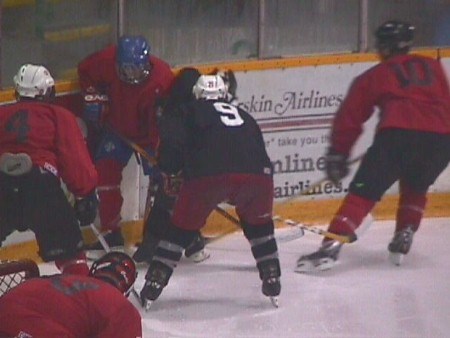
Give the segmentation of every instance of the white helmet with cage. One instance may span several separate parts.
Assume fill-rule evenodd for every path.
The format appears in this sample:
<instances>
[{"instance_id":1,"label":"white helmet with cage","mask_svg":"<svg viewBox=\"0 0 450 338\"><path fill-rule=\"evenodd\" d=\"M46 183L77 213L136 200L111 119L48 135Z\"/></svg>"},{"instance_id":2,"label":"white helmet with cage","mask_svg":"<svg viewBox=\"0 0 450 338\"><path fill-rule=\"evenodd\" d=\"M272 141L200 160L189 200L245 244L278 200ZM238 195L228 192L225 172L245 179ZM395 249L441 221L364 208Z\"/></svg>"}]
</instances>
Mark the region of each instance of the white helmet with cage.
<instances>
[{"instance_id":1,"label":"white helmet with cage","mask_svg":"<svg viewBox=\"0 0 450 338\"><path fill-rule=\"evenodd\" d=\"M203 75L198 78L196 83L193 88L193 93L196 99L204 99L208 100L225 98L227 93L227 87L224 82L222 77L219 75Z\"/></svg>"},{"instance_id":2,"label":"white helmet with cage","mask_svg":"<svg viewBox=\"0 0 450 338\"><path fill-rule=\"evenodd\" d=\"M55 82L49 71L43 66L29 64L23 64L20 68L18 72L14 77L15 88L17 96L22 97L40 99L48 98L54 95L55 87Z\"/></svg>"}]
</instances>

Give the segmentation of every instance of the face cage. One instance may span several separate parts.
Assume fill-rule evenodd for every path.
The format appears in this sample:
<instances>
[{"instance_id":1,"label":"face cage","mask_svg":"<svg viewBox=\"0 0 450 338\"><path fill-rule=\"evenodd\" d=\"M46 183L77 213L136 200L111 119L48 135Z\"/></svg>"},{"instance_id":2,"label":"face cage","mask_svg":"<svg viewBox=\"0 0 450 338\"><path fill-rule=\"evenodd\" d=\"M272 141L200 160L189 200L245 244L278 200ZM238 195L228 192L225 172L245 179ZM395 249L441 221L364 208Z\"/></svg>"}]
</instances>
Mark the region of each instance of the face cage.
<instances>
[{"instance_id":1,"label":"face cage","mask_svg":"<svg viewBox=\"0 0 450 338\"><path fill-rule=\"evenodd\" d=\"M123 64L118 66L118 73L120 80L127 83L136 85L141 83L145 81L149 76L152 68L148 62L147 63L138 65L134 64Z\"/></svg>"}]
</instances>

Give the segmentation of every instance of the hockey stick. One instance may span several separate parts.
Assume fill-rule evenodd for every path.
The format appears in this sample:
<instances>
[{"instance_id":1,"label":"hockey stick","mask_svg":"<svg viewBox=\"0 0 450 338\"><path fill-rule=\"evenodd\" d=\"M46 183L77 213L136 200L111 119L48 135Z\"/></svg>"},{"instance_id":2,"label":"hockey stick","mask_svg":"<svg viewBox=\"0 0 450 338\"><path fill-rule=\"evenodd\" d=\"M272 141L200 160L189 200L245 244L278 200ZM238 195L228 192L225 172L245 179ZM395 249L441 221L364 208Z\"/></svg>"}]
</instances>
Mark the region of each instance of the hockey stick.
<instances>
[{"instance_id":1,"label":"hockey stick","mask_svg":"<svg viewBox=\"0 0 450 338\"><path fill-rule=\"evenodd\" d=\"M282 235L276 235L275 237L278 242L286 242L294 240L298 238L303 237L304 233L303 229L298 227L299 230ZM242 225L239 220L222 208L217 206L215 210L224 217L226 218L241 229L242 229ZM231 229L219 235L214 237L210 237L207 241L209 243L216 241L222 238L235 231L235 229Z\"/></svg>"},{"instance_id":2,"label":"hockey stick","mask_svg":"<svg viewBox=\"0 0 450 338\"><path fill-rule=\"evenodd\" d=\"M325 177L314 183L305 189L302 190L298 193L291 196L281 203L286 203L296 199L301 196L307 194L322 184L326 181L328 181L328 177ZM238 219L237 219L222 208L216 205L215 211L233 223L241 228L242 227ZM349 165L359 162L363 158L365 154L361 154L347 163ZM223 233L218 236L209 239L209 242L217 240L227 235L234 231L232 230ZM329 233L321 229L317 229L316 233L323 234L321 233L326 233L330 236L333 235L340 236L335 234ZM349 242L349 238L344 239L341 235L340 239ZM303 226L312 232L312 228L308 226Z\"/></svg>"},{"instance_id":3,"label":"hockey stick","mask_svg":"<svg viewBox=\"0 0 450 338\"><path fill-rule=\"evenodd\" d=\"M118 137L137 153L148 161L152 166L156 166L157 164L157 159L149 154L147 151L136 143L130 140L126 137L121 134L108 125L104 126L108 132L109 131Z\"/></svg>"},{"instance_id":4,"label":"hockey stick","mask_svg":"<svg viewBox=\"0 0 450 338\"><path fill-rule=\"evenodd\" d=\"M275 238L278 243L284 243L289 242L295 240L304 236L304 232L302 228L298 227L293 227L286 232L280 233L275 233ZM204 237L206 244L213 243L225 237L230 234L235 232L237 230L234 228L232 228L216 236L210 237ZM235 225L239 226L239 229L242 229L240 222L235 218L224 210L221 208L219 206L217 210L222 210L219 212L224 212L223 215L225 217L229 220Z\"/></svg>"},{"instance_id":5,"label":"hockey stick","mask_svg":"<svg viewBox=\"0 0 450 338\"><path fill-rule=\"evenodd\" d=\"M364 233L373 221L373 217L370 213L363 222L361 226L357 229L357 233L355 237L349 236L340 235L333 233L327 231L320 228L309 225L305 225L301 223L288 219L284 219L279 216L274 216L273 219L275 222L279 221L283 222L287 225L293 226L302 230L307 231L329 238L334 239L342 243L352 243L360 236ZM223 209L217 205L216 209L219 213L236 225L242 228L241 224L238 219L233 216ZM286 241L285 242L304 236L299 234L288 234L285 240L280 236L279 238L280 242ZM218 236L209 239L209 242L212 242L224 237L225 236L234 231L235 230L231 230L224 233Z\"/></svg>"},{"instance_id":6,"label":"hockey stick","mask_svg":"<svg viewBox=\"0 0 450 338\"><path fill-rule=\"evenodd\" d=\"M355 231L354 236L348 236L335 234L317 227L306 225L290 219L284 219L279 216L274 216L274 221L279 221L283 222L287 225L301 228L302 229L325 237L336 240L342 243L351 243L355 241L363 235L374 221L374 218L370 212L364 219L360 225Z\"/></svg>"},{"instance_id":7,"label":"hockey stick","mask_svg":"<svg viewBox=\"0 0 450 338\"><path fill-rule=\"evenodd\" d=\"M321 186L324 182L328 181L328 177L324 177L319 180L313 183L309 186L308 187L301 190L297 193L292 195L280 203L288 203L304 195L306 195L314 190L319 186ZM350 166L358 162L364 157L365 153L364 153L347 162L347 165Z\"/></svg>"},{"instance_id":8,"label":"hockey stick","mask_svg":"<svg viewBox=\"0 0 450 338\"><path fill-rule=\"evenodd\" d=\"M324 237L336 240L342 243L351 243L355 241L356 237L340 235L326 231L322 229L312 226L308 226L298 222L288 219L283 219L279 216L275 216L273 221L278 221L282 222L287 225L291 226L320 235Z\"/></svg>"},{"instance_id":9,"label":"hockey stick","mask_svg":"<svg viewBox=\"0 0 450 338\"><path fill-rule=\"evenodd\" d=\"M94 223L90 223L89 225L92 230L99 241L103 248L107 253L111 251L111 249L106 241L104 237L95 226Z\"/></svg>"},{"instance_id":10,"label":"hockey stick","mask_svg":"<svg viewBox=\"0 0 450 338\"><path fill-rule=\"evenodd\" d=\"M126 143L134 150L138 153L145 159L153 166L157 166L157 162L156 158L150 155L146 150L124 136L112 129L112 128L108 127L107 129L116 135ZM233 216L228 214L226 211L219 207L216 207L215 210L216 211L223 216L229 220L233 222L233 219L238 222L239 221L235 220ZM146 214L144 219L144 223L148 217L149 213L150 212L146 210ZM225 235L228 234L227 232Z\"/></svg>"}]
</instances>

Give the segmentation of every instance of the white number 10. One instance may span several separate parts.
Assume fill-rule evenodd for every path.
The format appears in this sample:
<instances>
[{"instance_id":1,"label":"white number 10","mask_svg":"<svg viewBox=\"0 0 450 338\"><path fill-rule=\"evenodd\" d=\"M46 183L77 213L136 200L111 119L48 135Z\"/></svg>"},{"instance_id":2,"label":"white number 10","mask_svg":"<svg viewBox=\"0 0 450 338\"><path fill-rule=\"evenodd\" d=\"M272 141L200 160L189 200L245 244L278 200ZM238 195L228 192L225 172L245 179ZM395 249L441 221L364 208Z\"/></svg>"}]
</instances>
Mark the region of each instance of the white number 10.
<instances>
[{"instance_id":1,"label":"white number 10","mask_svg":"<svg viewBox=\"0 0 450 338\"><path fill-rule=\"evenodd\" d=\"M243 125L244 121L240 115L238 110L236 107L224 102L217 102L213 104L216 110L216 111L220 113L221 122L227 126L231 126L233 127Z\"/></svg>"}]
</instances>

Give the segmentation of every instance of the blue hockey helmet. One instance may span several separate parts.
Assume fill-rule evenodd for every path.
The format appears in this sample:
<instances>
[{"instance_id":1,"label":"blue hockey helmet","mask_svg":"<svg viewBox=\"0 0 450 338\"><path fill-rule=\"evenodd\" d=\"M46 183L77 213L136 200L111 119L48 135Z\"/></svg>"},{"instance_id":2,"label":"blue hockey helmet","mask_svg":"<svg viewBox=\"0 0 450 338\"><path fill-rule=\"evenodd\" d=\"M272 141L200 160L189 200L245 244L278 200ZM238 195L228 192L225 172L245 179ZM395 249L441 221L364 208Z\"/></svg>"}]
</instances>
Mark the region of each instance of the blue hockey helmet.
<instances>
[{"instance_id":1,"label":"blue hockey helmet","mask_svg":"<svg viewBox=\"0 0 450 338\"><path fill-rule=\"evenodd\" d=\"M132 84L138 84L143 82L150 74L151 66L149 59L150 53L150 46L147 41L143 36L123 36L119 38L117 50L117 63L119 78L123 81Z\"/></svg>"}]
</instances>

